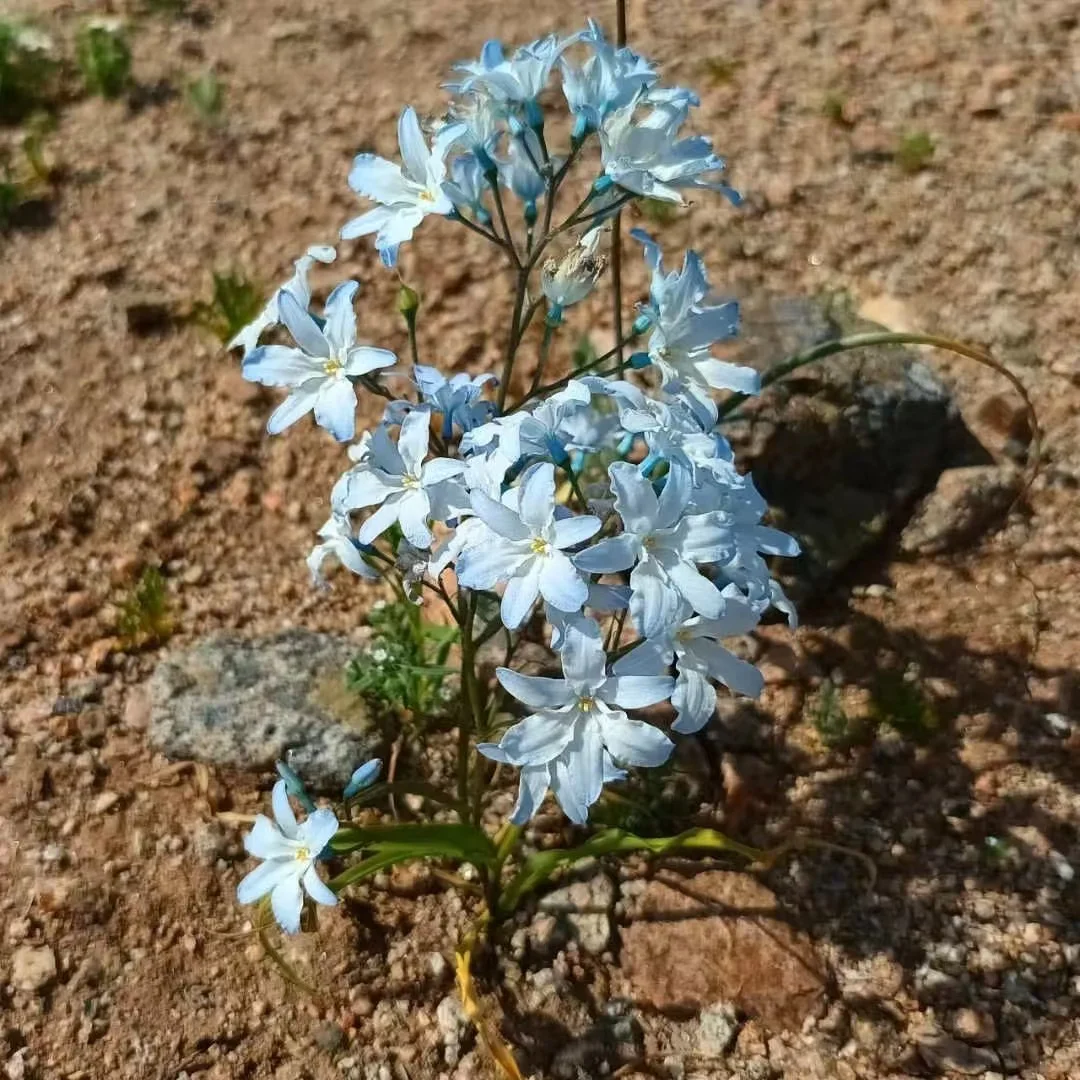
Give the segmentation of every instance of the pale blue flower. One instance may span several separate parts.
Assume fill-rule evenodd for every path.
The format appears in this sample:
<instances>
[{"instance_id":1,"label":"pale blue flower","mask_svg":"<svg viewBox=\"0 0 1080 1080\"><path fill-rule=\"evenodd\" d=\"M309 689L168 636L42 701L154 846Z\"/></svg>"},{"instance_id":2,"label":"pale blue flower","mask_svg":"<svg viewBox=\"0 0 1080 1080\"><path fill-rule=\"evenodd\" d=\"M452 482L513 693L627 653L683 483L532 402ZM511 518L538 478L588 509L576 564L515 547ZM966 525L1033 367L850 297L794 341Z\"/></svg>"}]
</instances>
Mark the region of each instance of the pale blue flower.
<instances>
[{"instance_id":1,"label":"pale blue flower","mask_svg":"<svg viewBox=\"0 0 1080 1080\"><path fill-rule=\"evenodd\" d=\"M587 573L612 573L632 569L630 613L643 638L657 637L674 626L685 603L708 618L720 618L725 602L717 586L698 571L697 564L725 562L731 558L737 546L731 529L719 513L709 513L683 516L690 497L691 485L689 475L682 470L671 471L659 499L651 483L629 462L615 462L608 468L617 511L623 523L623 533L603 539L574 557L576 566Z\"/></svg>"},{"instance_id":2,"label":"pale blue flower","mask_svg":"<svg viewBox=\"0 0 1080 1080\"><path fill-rule=\"evenodd\" d=\"M443 191L451 200L457 210L467 209L476 220L485 226L491 222L491 215L483 203L491 190L485 174L485 167L474 153L468 153L455 157L451 162L450 171L451 179L443 182Z\"/></svg>"},{"instance_id":3,"label":"pale blue flower","mask_svg":"<svg viewBox=\"0 0 1080 1080\"><path fill-rule=\"evenodd\" d=\"M636 101L612 111L604 119L599 130L604 175L621 188L646 197L683 204L682 188L705 188L721 192L737 205L740 196L720 180L707 180L706 175L724 170L724 162L712 152L711 142L706 137L696 136L679 139L678 132L686 117L686 99L655 106L643 121L635 124Z\"/></svg>"},{"instance_id":4,"label":"pale blue flower","mask_svg":"<svg viewBox=\"0 0 1080 1080\"><path fill-rule=\"evenodd\" d=\"M700 256L694 251L686 251L682 270L664 274L660 248L643 230L633 229L630 234L643 244L646 261L652 272L649 300L639 308L651 327L647 353L664 377L664 389L670 392L689 391L700 399L710 401L707 389L727 389L754 395L760 390L760 376L754 369L717 360L709 353L713 344L733 338L738 332L739 306L733 301L710 306L705 303L711 289ZM715 421L715 405L710 411Z\"/></svg>"},{"instance_id":5,"label":"pale blue flower","mask_svg":"<svg viewBox=\"0 0 1080 1080\"><path fill-rule=\"evenodd\" d=\"M323 575L322 568L327 558L336 558L339 563L354 574L368 580L379 580L379 573L365 561L361 547L354 537L348 519L341 515L333 514L317 532L322 542L314 546L307 559L307 564L313 584L320 588L328 588L329 584Z\"/></svg>"},{"instance_id":6,"label":"pale blue flower","mask_svg":"<svg viewBox=\"0 0 1080 1080\"><path fill-rule=\"evenodd\" d=\"M343 798L347 800L353 798L361 791L375 783L381 773L382 765L381 759L372 759L358 767L352 774L350 779L343 792Z\"/></svg>"},{"instance_id":7,"label":"pale blue flower","mask_svg":"<svg viewBox=\"0 0 1080 1080\"><path fill-rule=\"evenodd\" d=\"M545 193L548 179L538 168L542 163L542 154L538 137L532 128L522 128L508 143L506 159L497 162L501 183L526 205L527 211L535 214L535 204Z\"/></svg>"},{"instance_id":8,"label":"pale blue flower","mask_svg":"<svg viewBox=\"0 0 1080 1080\"><path fill-rule=\"evenodd\" d=\"M327 264L332 263L336 257L335 248L327 245L310 246L305 255L294 261L294 275L275 292L259 315L239 332L228 344L229 349L241 347L246 354L256 347L262 332L282 322L279 306L280 295L284 292L290 293L296 300L301 309L307 310L311 302L311 291L308 282L308 274L316 262Z\"/></svg>"},{"instance_id":9,"label":"pale blue flower","mask_svg":"<svg viewBox=\"0 0 1080 1080\"><path fill-rule=\"evenodd\" d=\"M734 692L756 698L763 688L764 680L757 668L736 656L722 645L722 639L748 633L758 624L759 615L732 585L723 591L725 605L718 619L706 619L692 614L688 606L681 611L676 625L662 634L643 641L622 659L625 672L666 670L674 661L678 674L671 700L677 714L672 730L690 735L704 727L714 713L716 702L715 682L719 682Z\"/></svg>"},{"instance_id":10,"label":"pale blue flower","mask_svg":"<svg viewBox=\"0 0 1080 1080\"><path fill-rule=\"evenodd\" d=\"M367 507L377 507L360 528L357 538L361 544L371 544L394 523L398 523L406 539L416 548L429 549L434 539L428 521L439 514L440 487L463 472L464 463L443 457L426 461L430 438L430 413L425 409L415 409L402 419L398 443L393 443L385 426L380 426L372 437L366 456L337 481L331 495L331 502L337 514Z\"/></svg>"},{"instance_id":11,"label":"pale blue flower","mask_svg":"<svg viewBox=\"0 0 1080 1080\"><path fill-rule=\"evenodd\" d=\"M242 905L252 903L269 893L274 917L284 931L294 933L299 932L304 893L317 903L330 906L338 903L337 897L319 877L316 868L316 859L338 831L338 820L330 809L318 809L298 824L290 804L285 780L278 780L271 795L275 822L262 815L257 816L252 830L245 836L244 846L247 853L265 861L244 877L237 887L237 898Z\"/></svg>"},{"instance_id":12,"label":"pale blue flower","mask_svg":"<svg viewBox=\"0 0 1080 1080\"><path fill-rule=\"evenodd\" d=\"M441 128L430 148L424 136L414 109L407 107L399 118L398 135L403 165L398 165L370 153L357 155L348 179L350 187L359 194L381 204L347 223L341 230L341 239L351 239L375 233L375 243L386 266L396 266L398 246L411 238L416 227L430 214L446 216L453 212L454 204L442 188L446 177L445 156L450 147L463 133L465 125L452 123Z\"/></svg>"},{"instance_id":13,"label":"pale blue flower","mask_svg":"<svg viewBox=\"0 0 1080 1080\"><path fill-rule=\"evenodd\" d=\"M561 612L579 611L588 597L588 586L564 551L590 539L602 527L598 517L556 515L554 466L543 462L525 473L520 487L508 490L500 502L477 490L471 493L472 510L485 527L472 526L465 545L457 557L456 570L459 583L467 588L490 589L505 582L500 615L506 628L516 629L525 622L539 596Z\"/></svg>"},{"instance_id":14,"label":"pale blue flower","mask_svg":"<svg viewBox=\"0 0 1080 1080\"><path fill-rule=\"evenodd\" d=\"M577 39L578 34L562 40L555 34L550 34L518 49L510 59L506 58L501 43L495 40L488 40L483 47L479 61L457 63L454 68L467 76L458 83L447 84L448 89L461 93L481 89L496 100L521 105L533 104L547 85L552 68L563 51Z\"/></svg>"},{"instance_id":15,"label":"pale blue flower","mask_svg":"<svg viewBox=\"0 0 1080 1080\"><path fill-rule=\"evenodd\" d=\"M281 318L299 347L261 346L251 351L243 360L243 378L266 385L290 387L292 392L270 417L267 428L270 435L281 432L309 412L314 411L316 422L340 441L352 440L355 432L355 391L351 380L396 363L396 356L388 350L356 344L356 317L352 300L359 286L354 280L337 285L327 300L324 323L320 325L290 292L280 292L278 301Z\"/></svg>"},{"instance_id":16,"label":"pale blue flower","mask_svg":"<svg viewBox=\"0 0 1080 1080\"><path fill-rule=\"evenodd\" d=\"M599 25L590 18L589 27L581 39L592 46L593 54L579 68L562 56L558 60L562 71L564 93L571 111L580 122L574 133L579 139L588 131L596 131L607 114L634 101L642 90L651 86L658 77L650 62L627 48L614 48L605 38Z\"/></svg>"},{"instance_id":17,"label":"pale blue flower","mask_svg":"<svg viewBox=\"0 0 1080 1080\"><path fill-rule=\"evenodd\" d=\"M497 377L489 373L473 377L465 373L456 373L448 379L434 367L417 364L414 368L414 379L424 401L443 416L443 439L450 439L455 424L464 432L470 431L489 420L494 410L494 404L481 398L486 386L497 381Z\"/></svg>"},{"instance_id":18,"label":"pale blue flower","mask_svg":"<svg viewBox=\"0 0 1080 1080\"><path fill-rule=\"evenodd\" d=\"M623 777L618 765L653 767L666 762L674 745L658 728L627 716L625 709L644 708L669 698L675 685L670 675L623 674L618 663L610 676L600 636L574 621L563 626L561 657L564 675L561 679L527 676L502 667L495 672L507 693L536 711L506 731L498 744L483 743L477 749L490 759L522 768L519 795L510 821L524 824L536 811L550 788L569 819L583 825L605 782Z\"/></svg>"}]
</instances>

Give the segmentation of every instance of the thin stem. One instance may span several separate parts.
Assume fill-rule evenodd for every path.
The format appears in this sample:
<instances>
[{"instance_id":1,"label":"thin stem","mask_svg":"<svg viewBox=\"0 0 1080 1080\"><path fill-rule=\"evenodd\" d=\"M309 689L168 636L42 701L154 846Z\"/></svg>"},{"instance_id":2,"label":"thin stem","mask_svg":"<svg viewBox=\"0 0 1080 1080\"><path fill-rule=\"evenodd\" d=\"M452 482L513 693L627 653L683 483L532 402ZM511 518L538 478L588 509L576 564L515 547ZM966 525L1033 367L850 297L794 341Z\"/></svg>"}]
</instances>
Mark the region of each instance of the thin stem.
<instances>
[{"instance_id":1,"label":"thin stem","mask_svg":"<svg viewBox=\"0 0 1080 1080\"><path fill-rule=\"evenodd\" d=\"M506 243L501 237L468 219L460 213L453 216L454 220L464 225L472 231L482 236L489 241L504 249L507 247Z\"/></svg>"},{"instance_id":2,"label":"thin stem","mask_svg":"<svg viewBox=\"0 0 1080 1080\"><path fill-rule=\"evenodd\" d=\"M561 467L566 474L572 490L579 502L583 511L587 512L588 504L571 464L568 462Z\"/></svg>"},{"instance_id":3,"label":"thin stem","mask_svg":"<svg viewBox=\"0 0 1080 1080\"><path fill-rule=\"evenodd\" d=\"M471 592L463 601L464 615L461 627L462 692L460 705L457 750L457 786L458 802L463 806L469 806L469 772L472 726L475 671L475 648L472 638L472 631L475 609Z\"/></svg>"},{"instance_id":4,"label":"thin stem","mask_svg":"<svg viewBox=\"0 0 1080 1080\"><path fill-rule=\"evenodd\" d=\"M522 265L506 215L501 193L498 177L493 177L489 182L501 226L505 235L506 248L515 266L520 270Z\"/></svg>"},{"instance_id":5,"label":"thin stem","mask_svg":"<svg viewBox=\"0 0 1080 1080\"><path fill-rule=\"evenodd\" d=\"M539 352L537 367L527 396L525 400L534 395L541 382L547 362L553 337L558 324L545 319L544 333Z\"/></svg>"},{"instance_id":6,"label":"thin stem","mask_svg":"<svg viewBox=\"0 0 1080 1080\"><path fill-rule=\"evenodd\" d=\"M500 415L503 413L517 350L523 333L521 329L522 315L528 283L528 276L531 264L519 269L514 306L505 358L500 378L500 383L497 398L497 409Z\"/></svg>"}]
</instances>

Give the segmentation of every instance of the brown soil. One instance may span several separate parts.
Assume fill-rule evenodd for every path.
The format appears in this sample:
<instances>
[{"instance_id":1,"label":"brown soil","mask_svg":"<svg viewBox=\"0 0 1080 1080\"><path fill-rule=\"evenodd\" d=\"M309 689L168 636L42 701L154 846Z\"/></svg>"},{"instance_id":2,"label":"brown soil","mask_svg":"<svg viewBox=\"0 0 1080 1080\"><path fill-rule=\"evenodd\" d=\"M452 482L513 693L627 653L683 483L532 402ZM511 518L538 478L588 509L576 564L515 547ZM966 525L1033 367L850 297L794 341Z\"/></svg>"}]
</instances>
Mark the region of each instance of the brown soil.
<instances>
[{"instance_id":1,"label":"brown soil","mask_svg":"<svg viewBox=\"0 0 1080 1080\"><path fill-rule=\"evenodd\" d=\"M448 68L493 35L512 42L581 23L586 9L477 3L266 4L226 0L180 18L142 17L134 25L136 92L129 102L71 101L49 143L62 169L45 219L1 237L0 302L0 626L4 940L6 1075L50 1078L407 1077L489 1075L483 1055L446 1056L436 1006L452 989L447 951L467 917L460 900L430 881L377 888L288 947L293 963L324 992L309 999L267 966L232 893L245 867L237 829L214 816L262 807L267 779L171 766L146 749L143 683L156 654L124 650L116 640L116 606L148 563L165 570L180 646L214 629L356 628L372 595L361 587L313 595L302 563L343 458L309 423L273 441L262 433L272 398L239 380L236 361L183 316L209 294L211 270L241 267L270 287L308 244L330 241L359 205L344 180L357 149L395 154L395 118L403 102L437 113ZM738 711L718 733L727 827L761 843L797 830L865 851L879 870L868 894L862 865L839 854L807 851L767 877L790 918L810 934L836 974L835 1005L823 1020L781 1040L744 1028L731 1058L700 1075L877 1077L949 1072L958 1061L919 1033L934 1024L997 1053L995 1072L1051 1079L1080 1075L1080 907L1061 863L1080 865L1078 770L1080 383L1080 260L1076 224L1080 99L1064 74L1080 53L1080 21L1068 0L789 3L630 3L631 39L675 80L701 88L700 130L713 134L748 205L738 213L707 199L657 230L667 248L700 247L718 286L791 295L846 289L891 321L987 344L1026 381L1045 429L1043 475L1006 526L957 555L902 560L883 549L792 634L781 632L759 718ZM421 352L444 367L494 368L509 304L479 239L429 221L403 255L403 277L422 288ZM807 717L824 675L842 685L846 709L858 714L875 671L916 667L942 725L924 746L886 731L853 750L826 750ZM404 350L393 278L359 242L317 284L353 275L363 281L359 325L372 342ZM932 355L980 437L999 452L1002 381ZM605 1009L603 964L555 963L572 990L559 1022L578 1029ZM201 128L177 88L212 67L228 93L220 129ZM59 972L41 991L15 987L12 966L29 945L52 949ZM71 4L25 0L20 9L69 42L78 20ZM891 159L900 138L922 130L936 145L929 167L909 175ZM866 1004L843 988L883 965L890 975ZM627 294L640 295L644 269L627 244ZM927 987L927 969L961 983L960 997Z\"/></svg>"}]
</instances>

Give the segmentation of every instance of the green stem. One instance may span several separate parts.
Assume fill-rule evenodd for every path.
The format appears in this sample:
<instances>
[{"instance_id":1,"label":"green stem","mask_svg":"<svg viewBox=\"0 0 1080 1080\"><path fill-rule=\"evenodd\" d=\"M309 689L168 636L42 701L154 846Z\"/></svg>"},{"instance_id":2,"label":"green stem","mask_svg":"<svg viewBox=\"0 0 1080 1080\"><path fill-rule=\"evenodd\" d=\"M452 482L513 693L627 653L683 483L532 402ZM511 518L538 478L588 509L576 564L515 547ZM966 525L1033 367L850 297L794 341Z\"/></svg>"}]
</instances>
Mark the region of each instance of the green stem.
<instances>
[{"instance_id":1,"label":"green stem","mask_svg":"<svg viewBox=\"0 0 1080 1080\"><path fill-rule=\"evenodd\" d=\"M558 324L551 322L549 318L545 323L544 334L540 348L537 367L525 401L535 394L543 376L546 366L553 336Z\"/></svg>"},{"instance_id":2,"label":"green stem","mask_svg":"<svg viewBox=\"0 0 1080 1080\"><path fill-rule=\"evenodd\" d=\"M514 306L505 358L500 378L500 383L497 398L497 408L499 415L503 413L511 379L517 350L523 334L521 326L529 273L531 266L527 265L519 270L517 278Z\"/></svg>"},{"instance_id":3,"label":"green stem","mask_svg":"<svg viewBox=\"0 0 1080 1080\"><path fill-rule=\"evenodd\" d=\"M471 221L463 215L459 213L452 217L452 220L456 221L464 225L470 230L476 233L501 248L506 249L507 246L505 241L495 233Z\"/></svg>"},{"instance_id":4,"label":"green stem","mask_svg":"<svg viewBox=\"0 0 1080 1080\"><path fill-rule=\"evenodd\" d=\"M506 248L515 266L521 271L522 265L508 222L501 194L499 182L497 177L493 177L489 182L496 207L499 221L504 232Z\"/></svg>"}]
</instances>

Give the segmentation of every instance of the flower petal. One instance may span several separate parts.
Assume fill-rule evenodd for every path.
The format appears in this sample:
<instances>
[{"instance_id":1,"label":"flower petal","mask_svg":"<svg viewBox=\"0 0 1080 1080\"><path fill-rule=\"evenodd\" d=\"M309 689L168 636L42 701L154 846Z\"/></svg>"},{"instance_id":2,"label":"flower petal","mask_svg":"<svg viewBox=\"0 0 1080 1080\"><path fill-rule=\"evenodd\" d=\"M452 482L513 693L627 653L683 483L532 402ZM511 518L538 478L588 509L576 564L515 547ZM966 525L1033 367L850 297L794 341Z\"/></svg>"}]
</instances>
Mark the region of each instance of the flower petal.
<instances>
[{"instance_id":1,"label":"flower petal","mask_svg":"<svg viewBox=\"0 0 1080 1080\"><path fill-rule=\"evenodd\" d=\"M633 566L639 555L641 546L638 537L630 533L624 533L617 536L605 538L573 556L575 566L588 573L612 573L628 569Z\"/></svg>"},{"instance_id":2,"label":"flower petal","mask_svg":"<svg viewBox=\"0 0 1080 1080\"><path fill-rule=\"evenodd\" d=\"M507 730L498 744L507 761L519 766L544 764L558 756L571 740L574 734L573 716L563 712L544 710L527 717Z\"/></svg>"},{"instance_id":3,"label":"flower petal","mask_svg":"<svg viewBox=\"0 0 1080 1080\"><path fill-rule=\"evenodd\" d=\"M267 432L272 435L282 432L313 409L322 386L322 380L310 380L292 391L284 401L274 411L267 421Z\"/></svg>"},{"instance_id":4,"label":"flower petal","mask_svg":"<svg viewBox=\"0 0 1080 1080\"><path fill-rule=\"evenodd\" d=\"M358 532L357 539L361 544L370 545L398 520L398 499L395 495L382 504L363 524Z\"/></svg>"},{"instance_id":5,"label":"flower petal","mask_svg":"<svg viewBox=\"0 0 1080 1080\"><path fill-rule=\"evenodd\" d=\"M292 293L282 289L278 296L279 311L281 319L299 346L310 355L320 358L328 358L330 354L329 345L323 333L308 311L303 308Z\"/></svg>"},{"instance_id":6,"label":"flower petal","mask_svg":"<svg viewBox=\"0 0 1080 1080\"><path fill-rule=\"evenodd\" d=\"M520 509L520 519L534 531L543 530L551 521L554 511L555 482L554 477L554 466L549 462L544 462L531 471L521 488Z\"/></svg>"},{"instance_id":7,"label":"flower petal","mask_svg":"<svg viewBox=\"0 0 1080 1080\"><path fill-rule=\"evenodd\" d=\"M471 503L475 512L488 527L501 536L513 541L521 541L529 538L530 531L520 518L509 508L478 490L471 493Z\"/></svg>"},{"instance_id":8,"label":"flower petal","mask_svg":"<svg viewBox=\"0 0 1080 1080\"><path fill-rule=\"evenodd\" d=\"M252 904L271 891L288 877L295 876L296 859L273 859L262 863L246 875L237 886L237 901L242 904Z\"/></svg>"},{"instance_id":9,"label":"flower petal","mask_svg":"<svg viewBox=\"0 0 1080 1080\"><path fill-rule=\"evenodd\" d=\"M334 378L326 380L315 399L314 410L316 423L330 433L340 442L351 441L355 434L356 393L350 381L345 378Z\"/></svg>"},{"instance_id":10,"label":"flower petal","mask_svg":"<svg viewBox=\"0 0 1080 1080\"><path fill-rule=\"evenodd\" d=\"M398 451L408 474L419 477L423 461L427 455L430 439L430 413L425 409L415 409L407 414L402 421L398 441Z\"/></svg>"},{"instance_id":11,"label":"flower petal","mask_svg":"<svg viewBox=\"0 0 1080 1080\"><path fill-rule=\"evenodd\" d=\"M327 339L339 351L346 349L354 344L356 337L356 316L353 304L355 295L359 287L359 283L353 280L348 280L341 283L334 288L327 299L324 310L326 321L324 333Z\"/></svg>"},{"instance_id":12,"label":"flower petal","mask_svg":"<svg viewBox=\"0 0 1080 1080\"><path fill-rule=\"evenodd\" d=\"M245 356L242 365L242 374L246 380L270 386L296 386L313 377L321 376L323 372L321 364L299 349L285 346L269 345L255 348Z\"/></svg>"},{"instance_id":13,"label":"flower petal","mask_svg":"<svg viewBox=\"0 0 1080 1080\"><path fill-rule=\"evenodd\" d=\"M317 903L328 906L335 906L338 902L338 897L318 875L315 863L309 866L302 879L303 886L308 895Z\"/></svg>"},{"instance_id":14,"label":"flower petal","mask_svg":"<svg viewBox=\"0 0 1080 1080\"><path fill-rule=\"evenodd\" d=\"M601 699L622 708L643 708L669 698L674 688L674 680L668 675L619 675L608 678L600 691Z\"/></svg>"},{"instance_id":15,"label":"flower petal","mask_svg":"<svg viewBox=\"0 0 1080 1080\"><path fill-rule=\"evenodd\" d=\"M695 666L680 663L674 691L670 700L678 715L672 726L672 730L682 734L692 734L702 729L712 717L716 704L716 691L706 674Z\"/></svg>"},{"instance_id":16,"label":"flower petal","mask_svg":"<svg viewBox=\"0 0 1080 1080\"><path fill-rule=\"evenodd\" d=\"M327 808L322 808L311 813L300 827L298 837L313 854L320 853L333 838L338 829L338 820L333 811Z\"/></svg>"},{"instance_id":17,"label":"flower petal","mask_svg":"<svg viewBox=\"0 0 1080 1080\"><path fill-rule=\"evenodd\" d=\"M605 747L618 762L632 766L653 767L663 764L671 754L674 744L665 734L651 724L629 718L622 712L599 714L599 722Z\"/></svg>"},{"instance_id":18,"label":"flower petal","mask_svg":"<svg viewBox=\"0 0 1080 1080\"><path fill-rule=\"evenodd\" d=\"M298 830L297 821L288 797L286 781L282 779L276 782L272 790L272 810L278 827L287 839L296 839Z\"/></svg>"},{"instance_id":19,"label":"flower petal","mask_svg":"<svg viewBox=\"0 0 1080 1080\"><path fill-rule=\"evenodd\" d=\"M518 569L525 569L525 573L509 578L501 603L500 612L504 625L509 629L517 629L528 617L539 594L540 584L540 558L534 557Z\"/></svg>"},{"instance_id":20,"label":"flower petal","mask_svg":"<svg viewBox=\"0 0 1080 1080\"><path fill-rule=\"evenodd\" d=\"M258 859L291 858L294 853L294 848L288 841L279 828L264 815L259 814L256 818L251 831L245 835L243 845L245 850Z\"/></svg>"},{"instance_id":21,"label":"flower petal","mask_svg":"<svg viewBox=\"0 0 1080 1080\"><path fill-rule=\"evenodd\" d=\"M588 586L578 572L573 563L566 555L556 551L538 560L540 566L539 579L539 590L545 601L562 612L575 612L581 609L588 597Z\"/></svg>"},{"instance_id":22,"label":"flower petal","mask_svg":"<svg viewBox=\"0 0 1080 1080\"><path fill-rule=\"evenodd\" d=\"M404 109L400 115L398 125L398 138L404 165L404 171L408 178L420 185L425 185L427 177L427 165L430 153L422 132L415 110L410 106Z\"/></svg>"},{"instance_id":23,"label":"flower petal","mask_svg":"<svg viewBox=\"0 0 1080 1080\"><path fill-rule=\"evenodd\" d=\"M505 667L496 668L496 676L504 689L513 697L531 708L538 709L550 709L568 705L573 698L573 694L566 680L524 675Z\"/></svg>"},{"instance_id":24,"label":"flower petal","mask_svg":"<svg viewBox=\"0 0 1080 1080\"><path fill-rule=\"evenodd\" d=\"M650 482L643 477L635 465L622 461L612 463L608 470L615 499L615 508L623 522L627 532L639 535L646 535L654 530L659 512L658 500Z\"/></svg>"},{"instance_id":25,"label":"flower petal","mask_svg":"<svg viewBox=\"0 0 1080 1080\"><path fill-rule=\"evenodd\" d=\"M555 522L554 526L555 546L561 549L572 547L591 539L602 526L601 520L597 517L589 515L564 518Z\"/></svg>"},{"instance_id":26,"label":"flower petal","mask_svg":"<svg viewBox=\"0 0 1080 1080\"><path fill-rule=\"evenodd\" d=\"M422 488L405 491L397 502L398 520L406 540L415 547L424 550L429 549L433 541L433 535L428 525L428 519L430 512L430 502L427 492Z\"/></svg>"},{"instance_id":27,"label":"flower petal","mask_svg":"<svg viewBox=\"0 0 1080 1080\"><path fill-rule=\"evenodd\" d=\"M298 874L294 873L280 880L271 892L271 907L275 918L281 928L288 933L297 933L300 928L300 922L303 904L303 895ZM302 864L296 863L297 868Z\"/></svg>"},{"instance_id":28,"label":"flower petal","mask_svg":"<svg viewBox=\"0 0 1080 1080\"><path fill-rule=\"evenodd\" d=\"M521 825L528 821L540 808L548 791L550 775L550 765L546 765L524 767L521 771L518 797L510 818L512 824Z\"/></svg>"},{"instance_id":29,"label":"flower petal","mask_svg":"<svg viewBox=\"0 0 1080 1080\"><path fill-rule=\"evenodd\" d=\"M346 358L344 370L347 375L356 377L367 374L374 370L389 367L397 362L396 354L389 350L368 346L357 346L349 349Z\"/></svg>"}]
</instances>

